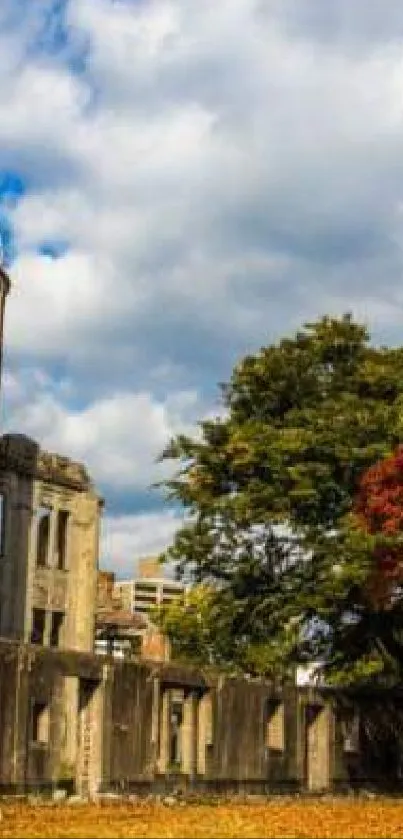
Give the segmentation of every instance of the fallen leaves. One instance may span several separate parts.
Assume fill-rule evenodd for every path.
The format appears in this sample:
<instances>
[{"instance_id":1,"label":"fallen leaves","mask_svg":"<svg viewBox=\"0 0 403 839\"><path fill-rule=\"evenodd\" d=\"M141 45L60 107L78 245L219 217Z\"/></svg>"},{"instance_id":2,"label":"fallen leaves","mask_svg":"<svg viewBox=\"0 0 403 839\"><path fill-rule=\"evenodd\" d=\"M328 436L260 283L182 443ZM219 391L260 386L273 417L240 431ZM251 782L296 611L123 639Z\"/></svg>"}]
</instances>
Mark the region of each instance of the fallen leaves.
<instances>
[{"instance_id":1,"label":"fallen leaves","mask_svg":"<svg viewBox=\"0 0 403 839\"><path fill-rule=\"evenodd\" d=\"M99 839L134 839L138 837L164 839L179 837L197 839L214 837L225 839L264 837L291 839L330 839L334 837L341 839L403 837L403 799L380 798L372 799L271 799L263 803L224 802L217 804L179 804L168 808L161 803L147 801L88 804L32 804L8 801L1 804L0 837L7 839L55 838L84 839L95 836Z\"/></svg>"}]
</instances>

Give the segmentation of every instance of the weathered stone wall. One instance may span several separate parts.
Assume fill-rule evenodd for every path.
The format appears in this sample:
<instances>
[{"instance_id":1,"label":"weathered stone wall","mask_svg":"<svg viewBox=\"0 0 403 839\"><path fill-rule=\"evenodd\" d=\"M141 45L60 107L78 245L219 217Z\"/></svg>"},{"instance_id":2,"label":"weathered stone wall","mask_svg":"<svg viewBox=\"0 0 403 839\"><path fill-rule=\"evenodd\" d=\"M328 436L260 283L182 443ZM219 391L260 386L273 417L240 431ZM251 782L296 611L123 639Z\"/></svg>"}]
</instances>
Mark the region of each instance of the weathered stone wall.
<instances>
[{"instance_id":1,"label":"weathered stone wall","mask_svg":"<svg viewBox=\"0 0 403 839\"><path fill-rule=\"evenodd\" d=\"M243 782L259 781L274 787L292 788L301 781L298 771L297 736L297 690L288 686L280 690L269 682L256 682L243 679L218 680L212 690L212 746L207 747L206 776L209 780ZM270 740L270 727L277 711L273 741Z\"/></svg>"},{"instance_id":2,"label":"weathered stone wall","mask_svg":"<svg viewBox=\"0 0 403 839\"><path fill-rule=\"evenodd\" d=\"M300 699L296 688L287 688L280 692L270 683L262 683L239 679L221 679L209 681L198 671L172 666L158 666L123 663L113 665L106 691L105 722L105 740L108 744L109 781L115 787L126 787L136 781L145 781L161 774L172 775L179 772L207 785L239 785L259 782L267 787L293 789L303 781L303 768L298 741L300 730L298 715ZM175 769L171 764L169 739L170 713L169 700L182 697L183 709L182 742L182 766ZM267 740L271 710L280 707L282 732L277 731L277 740L273 745ZM206 699L211 703L207 720L205 708Z\"/></svg>"},{"instance_id":3,"label":"weathered stone wall","mask_svg":"<svg viewBox=\"0 0 403 839\"><path fill-rule=\"evenodd\" d=\"M18 716L17 712L18 682L20 675L19 651L16 645L9 644L2 647L0 651L0 779L2 784L12 784L15 779L18 748Z\"/></svg>"},{"instance_id":4,"label":"weathered stone wall","mask_svg":"<svg viewBox=\"0 0 403 839\"><path fill-rule=\"evenodd\" d=\"M67 615L67 630L66 645L71 649L92 651L94 643L96 596L97 582L97 561L99 546L99 522L100 514L98 497L91 492L85 495L76 494L73 502L72 519L71 548L70 554L71 562L69 581L69 597Z\"/></svg>"},{"instance_id":5,"label":"weathered stone wall","mask_svg":"<svg viewBox=\"0 0 403 839\"><path fill-rule=\"evenodd\" d=\"M77 730L76 709L71 703L71 693L66 693L66 685L72 686L76 694L82 681L87 679L95 686L102 683L102 665L96 656L55 651L28 645L22 645L8 641L0 641L0 786L18 789L54 785L66 779L75 780L77 750L68 753L67 746L76 740ZM40 710L43 718L34 720ZM99 724L102 724L102 715L98 713Z\"/></svg>"},{"instance_id":6,"label":"weathered stone wall","mask_svg":"<svg viewBox=\"0 0 403 839\"><path fill-rule=\"evenodd\" d=\"M338 694L334 698L334 763L333 784L335 788L343 789L366 784L372 784L377 787L392 788L403 783L403 697L401 691L368 691L356 690ZM347 744L344 735L346 714L351 719L355 719L356 737L350 738Z\"/></svg>"},{"instance_id":7,"label":"weathered stone wall","mask_svg":"<svg viewBox=\"0 0 403 839\"><path fill-rule=\"evenodd\" d=\"M152 777L155 769L156 749L156 740L152 736L153 694L153 674L149 667L127 663L114 664L110 682L106 686L109 712L105 718L104 738L109 742L109 779L113 784L122 785L137 779Z\"/></svg>"},{"instance_id":8,"label":"weathered stone wall","mask_svg":"<svg viewBox=\"0 0 403 839\"><path fill-rule=\"evenodd\" d=\"M267 702L272 693L272 687L239 680L228 680L216 686L213 695L213 740L208 774L213 777L242 780L266 777L267 767L267 758L265 742L266 720L266 710Z\"/></svg>"},{"instance_id":9,"label":"weathered stone wall","mask_svg":"<svg viewBox=\"0 0 403 839\"><path fill-rule=\"evenodd\" d=\"M397 786L402 775L403 713L400 693L359 693L276 686L269 682L206 677L201 671L169 663L113 662L91 654L58 651L0 640L0 786L4 789L49 787L70 781L81 794L94 794L99 788L126 790L142 787L152 790L181 785L195 789L273 791L343 789L366 784Z\"/></svg>"},{"instance_id":10,"label":"weathered stone wall","mask_svg":"<svg viewBox=\"0 0 403 839\"><path fill-rule=\"evenodd\" d=\"M51 643L53 615L63 615L57 643L60 648L86 651L93 651L98 562L99 524L102 503L95 491L83 466L68 459L42 451L34 441L22 435L4 435L0 440L0 489L3 513L0 532L2 562L0 566L0 636L27 642L31 640L34 609L46 612L42 643L46 646ZM38 546L40 542L38 512L45 509L50 512L44 554L38 561ZM60 562L58 531L61 515L66 517L65 537L63 541L63 562Z\"/></svg>"},{"instance_id":11,"label":"weathered stone wall","mask_svg":"<svg viewBox=\"0 0 403 839\"><path fill-rule=\"evenodd\" d=\"M28 631L27 619L28 615L27 609L28 593L31 586L28 558L31 549L30 540L30 527L33 509L33 486L31 478L12 472L0 470L0 492L2 496L3 517L1 539L2 543L0 571L0 631L2 637L24 640Z\"/></svg>"}]
</instances>

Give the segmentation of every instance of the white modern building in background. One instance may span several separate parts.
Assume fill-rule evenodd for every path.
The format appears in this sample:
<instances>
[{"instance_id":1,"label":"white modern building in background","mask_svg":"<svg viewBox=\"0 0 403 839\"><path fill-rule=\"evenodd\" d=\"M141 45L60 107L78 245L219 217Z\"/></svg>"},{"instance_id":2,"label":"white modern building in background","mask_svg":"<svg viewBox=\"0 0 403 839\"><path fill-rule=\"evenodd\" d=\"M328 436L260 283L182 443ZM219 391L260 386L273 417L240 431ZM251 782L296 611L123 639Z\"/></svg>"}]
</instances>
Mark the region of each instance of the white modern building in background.
<instances>
[{"instance_id":1,"label":"white modern building in background","mask_svg":"<svg viewBox=\"0 0 403 839\"><path fill-rule=\"evenodd\" d=\"M161 573L161 567L155 557L148 557L138 561L138 575L131 580L115 581L114 588L116 596L120 598L123 608L128 610L134 614L147 614L154 606L167 605L184 594L185 588L183 583L165 578Z\"/></svg>"},{"instance_id":2,"label":"white modern building in background","mask_svg":"<svg viewBox=\"0 0 403 839\"><path fill-rule=\"evenodd\" d=\"M316 687L324 685L324 678L322 668L325 662L312 662L304 665L299 665L296 669L296 685L300 687L307 686Z\"/></svg>"}]
</instances>

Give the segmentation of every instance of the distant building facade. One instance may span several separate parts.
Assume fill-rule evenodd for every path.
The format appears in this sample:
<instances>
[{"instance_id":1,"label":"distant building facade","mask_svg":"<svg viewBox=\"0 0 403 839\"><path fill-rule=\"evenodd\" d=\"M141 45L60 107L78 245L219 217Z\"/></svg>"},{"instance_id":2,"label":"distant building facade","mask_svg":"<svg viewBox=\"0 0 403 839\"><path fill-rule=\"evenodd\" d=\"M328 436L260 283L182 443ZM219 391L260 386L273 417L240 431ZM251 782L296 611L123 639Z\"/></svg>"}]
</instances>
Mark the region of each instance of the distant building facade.
<instances>
[{"instance_id":1,"label":"distant building facade","mask_svg":"<svg viewBox=\"0 0 403 839\"><path fill-rule=\"evenodd\" d=\"M181 582L167 579L161 575L161 567L155 557L148 557L139 561L139 574L134 579L115 582L114 587L115 595L120 598L124 608L129 610L133 613L147 615L154 606L166 605L183 596L186 587Z\"/></svg>"},{"instance_id":2,"label":"distant building facade","mask_svg":"<svg viewBox=\"0 0 403 839\"><path fill-rule=\"evenodd\" d=\"M167 661L170 657L170 645L168 639L152 624L147 615L139 612L134 612L125 606L115 581L115 573L106 571L98 571L98 578L96 620L94 649L96 653L122 659L141 659Z\"/></svg>"}]
</instances>

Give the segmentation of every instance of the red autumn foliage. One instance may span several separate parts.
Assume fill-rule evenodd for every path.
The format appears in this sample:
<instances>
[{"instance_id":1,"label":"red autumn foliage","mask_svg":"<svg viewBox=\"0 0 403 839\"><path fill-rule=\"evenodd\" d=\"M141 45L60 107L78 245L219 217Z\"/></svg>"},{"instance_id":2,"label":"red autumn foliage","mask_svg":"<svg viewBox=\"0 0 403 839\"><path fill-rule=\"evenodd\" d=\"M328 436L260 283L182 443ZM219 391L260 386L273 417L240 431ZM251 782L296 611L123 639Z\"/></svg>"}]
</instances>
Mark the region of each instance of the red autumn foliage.
<instances>
[{"instance_id":1,"label":"red autumn foliage","mask_svg":"<svg viewBox=\"0 0 403 839\"><path fill-rule=\"evenodd\" d=\"M403 446L400 446L392 455L378 462L368 469L363 475L360 482L354 505L354 512L365 531L374 535L382 535L393 538L403 534ZM371 595L380 602L386 603L391 588L390 583L403 580L403 545L398 543L385 546L379 546L375 551L375 565L374 574L370 582Z\"/></svg>"},{"instance_id":2,"label":"red autumn foliage","mask_svg":"<svg viewBox=\"0 0 403 839\"><path fill-rule=\"evenodd\" d=\"M367 531L373 534L382 533L386 535L392 535L403 532L403 446L400 446L394 454L375 464L366 471L361 479L355 502L355 511Z\"/></svg>"}]
</instances>

